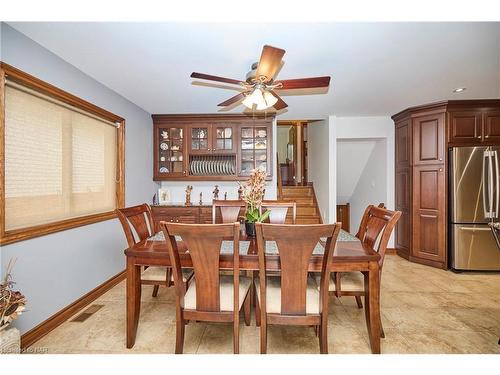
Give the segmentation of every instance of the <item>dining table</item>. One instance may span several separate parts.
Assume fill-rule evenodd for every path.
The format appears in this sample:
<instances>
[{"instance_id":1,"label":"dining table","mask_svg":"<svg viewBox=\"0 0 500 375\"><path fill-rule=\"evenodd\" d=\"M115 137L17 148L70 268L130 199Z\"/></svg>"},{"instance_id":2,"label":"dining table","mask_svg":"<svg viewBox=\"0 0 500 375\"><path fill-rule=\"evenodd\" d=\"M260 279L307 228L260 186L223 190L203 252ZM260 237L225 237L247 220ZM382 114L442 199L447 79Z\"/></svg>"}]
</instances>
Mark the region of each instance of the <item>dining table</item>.
<instances>
[{"instance_id":1,"label":"dining table","mask_svg":"<svg viewBox=\"0 0 500 375\"><path fill-rule=\"evenodd\" d=\"M347 232L341 230L337 240L331 264L331 272L362 272L364 276L365 290L365 314L368 334L372 353L380 353L381 349L380 298L380 275L379 264L380 256L374 249ZM126 321L126 345L128 349L134 346L139 322L141 293L141 271L143 266L160 266L171 267L166 241L162 231L124 250L126 257L126 296L127 300ZM259 264L256 239L246 235L243 229L240 235L239 256L239 268L243 271L259 271ZM271 241L266 241L265 257L266 261L266 271L280 271L279 253L276 244ZM232 238L222 242L219 260L219 266L221 270L231 270L233 266L233 245ZM312 253L309 262L308 272L321 272L323 259L324 241L320 239ZM181 238L176 238L182 268L192 269L193 265L189 254L189 250Z\"/></svg>"}]
</instances>

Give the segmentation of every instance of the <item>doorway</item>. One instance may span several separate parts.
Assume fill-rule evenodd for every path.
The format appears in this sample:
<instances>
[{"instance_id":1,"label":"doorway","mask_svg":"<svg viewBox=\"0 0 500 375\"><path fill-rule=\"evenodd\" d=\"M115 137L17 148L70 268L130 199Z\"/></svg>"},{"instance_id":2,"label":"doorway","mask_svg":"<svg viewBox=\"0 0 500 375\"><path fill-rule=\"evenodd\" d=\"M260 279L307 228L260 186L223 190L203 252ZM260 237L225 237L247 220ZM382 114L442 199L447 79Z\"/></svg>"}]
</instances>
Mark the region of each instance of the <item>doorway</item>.
<instances>
[{"instance_id":1,"label":"doorway","mask_svg":"<svg viewBox=\"0 0 500 375\"><path fill-rule=\"evenodd\" d=\"M292 121L277 121L277 152L278 174L278 182L283 186L303 186L307 185L307 121L301 120L296 120Z\"/></svg>"}]
</instances>

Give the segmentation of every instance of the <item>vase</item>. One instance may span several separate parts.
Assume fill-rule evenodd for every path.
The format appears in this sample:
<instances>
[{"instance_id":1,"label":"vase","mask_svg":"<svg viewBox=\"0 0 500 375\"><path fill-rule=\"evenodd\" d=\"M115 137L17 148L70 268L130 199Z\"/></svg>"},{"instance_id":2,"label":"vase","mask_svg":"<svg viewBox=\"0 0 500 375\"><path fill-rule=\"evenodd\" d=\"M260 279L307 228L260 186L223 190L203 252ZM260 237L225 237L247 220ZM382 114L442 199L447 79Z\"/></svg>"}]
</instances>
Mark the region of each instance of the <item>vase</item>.
<instances>
[{"instance_id":1,"label":"vase","mask_svg":"<svg viewBox=\"0 0 500 375\"><path fill-rule=\"evenodd\" d=\"M256 223L245 222L245 231L247 236L250 237L256 237L255 224Z\"/></svg>"},{"instance_id":2,"label":"vase","mask_svg":"<svg viewBox=\"0 0 500 375\"><path fill-rule=\"evenodd\" d=\"M7 328L0 330L0 354L19 354L21 350L20 349L21 342L20 341L20 331L15 328Z\"/></svg>"}]
</instances>

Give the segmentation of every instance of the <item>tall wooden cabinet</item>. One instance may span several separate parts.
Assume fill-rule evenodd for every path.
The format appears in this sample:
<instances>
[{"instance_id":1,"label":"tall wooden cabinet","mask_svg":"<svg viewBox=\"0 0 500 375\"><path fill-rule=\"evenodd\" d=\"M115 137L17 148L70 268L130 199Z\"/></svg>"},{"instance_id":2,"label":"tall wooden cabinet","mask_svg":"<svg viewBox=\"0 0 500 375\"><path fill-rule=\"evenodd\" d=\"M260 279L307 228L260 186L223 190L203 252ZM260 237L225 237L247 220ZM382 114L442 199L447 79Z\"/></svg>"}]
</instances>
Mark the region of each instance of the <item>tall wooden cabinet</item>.
<instances>
[{"instance_id":1,"label":"tall wooden cabinet","mask_svg":"<svg viewBox=\"0 0 500 375\"><path fill-rule=\"evenodd\" d=\"M395 247L399 255L412 261L440 268L448 268L448 236L447 232L448 214L448 148L453 147L483 145L500 145L500 100L461 100L440 102L409 108L393 116L395 124L395 208L403 213L397 225L395 232Z\"/></svg>"}]
</instances>

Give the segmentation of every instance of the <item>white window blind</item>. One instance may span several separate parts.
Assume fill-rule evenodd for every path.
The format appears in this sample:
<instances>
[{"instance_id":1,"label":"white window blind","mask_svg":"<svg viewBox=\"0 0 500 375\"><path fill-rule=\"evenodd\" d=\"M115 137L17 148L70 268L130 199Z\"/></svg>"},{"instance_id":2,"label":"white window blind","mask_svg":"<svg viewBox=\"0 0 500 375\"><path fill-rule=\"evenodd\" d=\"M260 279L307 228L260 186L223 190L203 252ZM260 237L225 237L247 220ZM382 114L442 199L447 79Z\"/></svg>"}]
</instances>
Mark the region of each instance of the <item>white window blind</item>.
<instances>
[{"instance_id":1,"label":"white window blind","mask_svg":"<svg viewBox=\"0 0 500 375\"><path fill-rule=\"evenodd\" d=\"M116 209L117 130L115 125L78 109L20 86L8 83L5 89L5 231L19 229L92 214L107 212Z\"/></svg>"}]
</instances>

